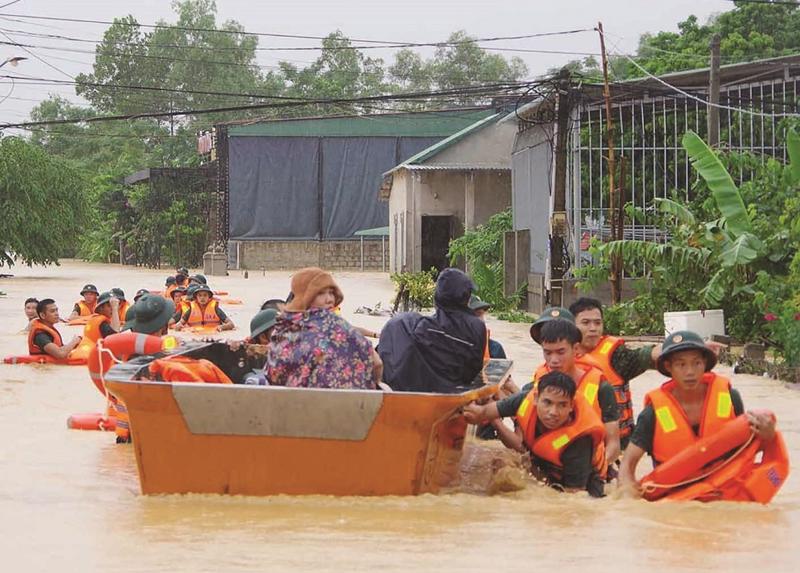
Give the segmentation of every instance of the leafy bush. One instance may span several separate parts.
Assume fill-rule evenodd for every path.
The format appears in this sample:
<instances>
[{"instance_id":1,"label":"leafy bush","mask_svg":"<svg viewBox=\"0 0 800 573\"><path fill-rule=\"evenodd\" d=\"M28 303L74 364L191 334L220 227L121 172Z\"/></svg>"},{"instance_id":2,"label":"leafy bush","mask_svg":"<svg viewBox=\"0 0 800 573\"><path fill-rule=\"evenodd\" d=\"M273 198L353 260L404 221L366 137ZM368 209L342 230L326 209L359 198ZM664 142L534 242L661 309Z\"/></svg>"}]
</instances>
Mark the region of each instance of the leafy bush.
<instances>
[{"instance_id":1,"label":"leafy bush","mask_svg":"<svg viewBox=\"0 0 800 573\"><path fill-rule=\"evenodd\" d=\"M432 268L431 270L411 273L394 273L389 276L396 288L394 306L395 310L402 307L403 311L414 310L419 310L425 308L430 308L434 306L435 281L437 274L437 270Z\"/></svg>"}]
</instances>

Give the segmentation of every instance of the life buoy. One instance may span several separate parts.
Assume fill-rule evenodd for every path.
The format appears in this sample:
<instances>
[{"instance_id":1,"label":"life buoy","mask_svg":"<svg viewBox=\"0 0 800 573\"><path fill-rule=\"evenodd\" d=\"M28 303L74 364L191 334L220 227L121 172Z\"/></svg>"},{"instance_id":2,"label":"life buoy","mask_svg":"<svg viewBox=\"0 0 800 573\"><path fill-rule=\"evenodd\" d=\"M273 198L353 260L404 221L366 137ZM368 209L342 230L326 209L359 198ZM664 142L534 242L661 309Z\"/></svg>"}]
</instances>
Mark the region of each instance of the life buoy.
<instances>
[{"instance_id":1,"label":"life buoy","mask_svg":"<svg viewBox=\"0 0 800 573\"><path fill-rule=\"evenodd\" d=\"M221 305L222 304L229 305L242 305L244 304L242 300L241 299L229 298L225 298L220 300Z\"/></svg>"},{"instance_id":2,"label":"life buoy","mask_svg":"<svg viewBox=\"0 0 800 573\"><path fill-rule=\"evenodd\" d=\"M165 349L170 349L176 347L177 343L173 336L163 338L156 336L126 331L121 333L114 334L98 341L90 351L86 362L91 380L103 395L107 395L102 379L103 376L113 364L115 358L121 361L128 360L133 354L153 354ZM102 350L107 350L113 353L113 357Z\"/></svg>"},{"instance_id":3,"label":"life buoy","mask_svg":"<svg viewBox=\"0 0 800 573\"><path fill-rule=\"evenodd\" d=\"M84 430L114 431L116 428L116 419L112 416L110 417L100 413L87 413L83 414L72 414L67 420L67 426L69 429Z\"/></svg>"},{"instance_id":4,"label":"life buoy","mask_svg":"<svg viewBox=\"0 0 800 573\"><path fill-rule=\"evenodd\" d=\"M717 432L695 443L659 466L642 479L643 497L649 501L664 499L679 501L697 500L702 501L754 501L765 504L771 500L780 488L788 475L789 467L788 454L781 434L777 431L773 440L766 444L755 438L746 415L742 415L727 423ZM761 459L756 461L760 453Z\"/></svg>"}]
</instances>

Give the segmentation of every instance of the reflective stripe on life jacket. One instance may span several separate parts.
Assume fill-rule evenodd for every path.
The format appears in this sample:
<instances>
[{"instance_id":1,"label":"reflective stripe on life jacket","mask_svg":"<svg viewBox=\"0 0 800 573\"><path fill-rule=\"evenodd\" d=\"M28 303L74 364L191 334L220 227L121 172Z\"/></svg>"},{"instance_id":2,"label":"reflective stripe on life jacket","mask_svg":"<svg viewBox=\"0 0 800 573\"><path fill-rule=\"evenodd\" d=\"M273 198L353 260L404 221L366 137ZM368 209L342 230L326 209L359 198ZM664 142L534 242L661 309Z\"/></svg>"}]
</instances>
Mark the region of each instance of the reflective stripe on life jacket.
<instances>
[{"instance_id":1,"label":"reflective stripe on life jacket","mask_svg":"<svg viewBox=\"0 0 800 573\"><path fill-rule=\"evenodd\" d=\"M206 304L205 308L201 308L197 301L192 301L190 306L191 310L187 323L190 326L212 326L221 324L221 321L216 311L217 307L217 301L212 299Z\"/></svg>"},{"instance_id":2,"label":"reflective stripe on life jacket","mask_svg":"<svg viewBox=\"0 0 800 573\"><path fill-rule=\"evenodd\" d=\"M96 303L90 306L86 301L82 299L75 304L80 308L79 316L88 316L94 314Z\"/></svg>"},{"instance_id":3,"label":"reflective stripe on life jacket","mask_svg":"<svg viewBox=\"0 0 800 573\"><path fill-rule=\"evenodd\" d=\"M59 347L63 346L63 341L59 332L54 328L37 318L30 321L30 328L28 334L28 350L30 355L47 354L33 342L38 333L43 332L48 334L53 337L53 342Z\"/></svg>"},{"instance_id":4,"label":"reflective stripe on life jacket","mask_svg":"<svg viewBox=\"0 0 800 573\"><path fill-rule=\"evenodd\" d=\"M533 389L525 398L517 411L516 418L522 431L525 444L535 457L546 463L545 470L554 481L561 481L564 466L561 462L561 455L566 448L577 439L587 435L591 436L593 445L592 467L604 478L607 468L604 443L606 432L600 416L578 395L573 402L572 421L558 429L546 431L537 437L536 432L537 417L535 400L537 390Z\"/></svg>"},{"instance_id":5,"label":"reflective stripe on life jacket","mask_svg":"<svg viewBox=\"0 0 800 573\"><path fill-rule=\"evenodd\" d=\"M182 356L176 356L168 358L154 360L149 366L150 374L165 382L191 382L212 383L233 384L232 380L219 368L211 362L205 359L198 359Z\"/></svg>"},{"instance_id":6,"label":"reflective stripe on life jacket","mask_svg":"<svg viewBox=\"0 0 800 573\"><path fill-rule=\"evenodd\" d=\"M624 344L624 340L610 336L603 336L592 352L582 357L579 361L589 364L601 370L606 380L611 384L615 391L616 400L620 411L620 417L619 421L621 438L627 437L632 433L634 422L631 391L629 384L612 368L611 358L615 351Z\"/></svg>"},{"instance_id":7,"label":"reflective stripe on life jacket","mask_svg":"<svg viewBox=\"0 0 800 573\"><path fill-rule=\"evenodd\" d=\"M582 395L586 400L590 404L597 414L602 416L598 396L600 383L602 382L603 376L602 372L598 369L588 364L581 363L577 363L578 370L584 371L580 381L577 385L576 395ZM542 364L536 371L533 378L534 385L537 385L542 376L552 371L546 364Z\"/></svg>"},{"instance_id":8,"label":"reflective stripe on life jacket","mask_svg":"<svg viewBox=\"0 0 800 573\"><path fill-rule=\"evenodd\" d=\"M701 378L701 383L707 385L699 432L695 434L683 408L673 396L672 391L677 384L671 379L659 388L648 393L645 398L645 406L652 405L656 420L653 442L653 459L658 464L666 461L694 444L700 439L716 433L726 423L735 417L730 391L730 380L709 371Z\"/></svg>"}]
</instances>

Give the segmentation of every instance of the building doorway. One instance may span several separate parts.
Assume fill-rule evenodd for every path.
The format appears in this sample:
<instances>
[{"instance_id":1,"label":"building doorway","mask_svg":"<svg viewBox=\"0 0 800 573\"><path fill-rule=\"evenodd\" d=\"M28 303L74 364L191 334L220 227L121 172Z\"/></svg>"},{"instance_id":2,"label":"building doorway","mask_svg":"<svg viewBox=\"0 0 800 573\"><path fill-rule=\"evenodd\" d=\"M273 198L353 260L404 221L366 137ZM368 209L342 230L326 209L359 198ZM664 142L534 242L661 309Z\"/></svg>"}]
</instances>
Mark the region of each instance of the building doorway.
<instances>
[{"instance_id":1,"label":"building doorway","mask_svg":"<svg viewBox=\"0 0 800 573\"><path fill-rule=\"evenodd\" d=\"M450 241L455 235L457 220L455 216L421 216L421 270L428 270L434 267L439 271L450 266L447 255Z\"/></svg>"}]
</instances>

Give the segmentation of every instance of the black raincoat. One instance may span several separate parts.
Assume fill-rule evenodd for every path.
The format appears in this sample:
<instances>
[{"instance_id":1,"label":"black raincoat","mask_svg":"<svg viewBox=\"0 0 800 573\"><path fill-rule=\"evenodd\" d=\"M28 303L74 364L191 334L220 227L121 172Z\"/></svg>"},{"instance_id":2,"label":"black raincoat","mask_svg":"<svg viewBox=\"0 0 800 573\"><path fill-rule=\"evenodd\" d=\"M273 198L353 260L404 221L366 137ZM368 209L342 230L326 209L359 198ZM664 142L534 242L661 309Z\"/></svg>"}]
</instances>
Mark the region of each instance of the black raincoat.
<instances>
[{"instance_id":1,"label":"black raincoat","mask_svg":"<svg viewBox=\"0 0 800 573\"><path fill-rule=\"evenodd\" d=\"M433 316L422 316L417 313L403 313L392 318L382 329L377 350L384 364L383 381L396 391L456 393L470 385L482 369L487 332L485 324L466 306L475 287L469 277L460 270L451 268L443 270L436 283L435 301L436 311Z\"/></svg>"}]
</instances>

